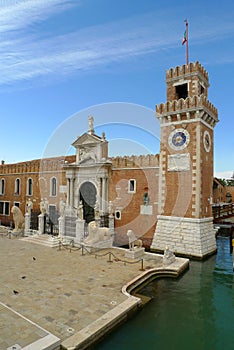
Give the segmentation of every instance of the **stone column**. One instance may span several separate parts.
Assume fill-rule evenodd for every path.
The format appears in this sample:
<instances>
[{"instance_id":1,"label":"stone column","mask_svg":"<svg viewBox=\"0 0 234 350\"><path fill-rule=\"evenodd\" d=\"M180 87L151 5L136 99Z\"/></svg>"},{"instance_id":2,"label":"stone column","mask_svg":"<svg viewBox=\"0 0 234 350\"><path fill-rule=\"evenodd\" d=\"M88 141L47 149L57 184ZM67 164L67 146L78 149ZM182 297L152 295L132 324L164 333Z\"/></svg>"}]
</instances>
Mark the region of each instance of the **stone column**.
<instances>
[{"instance_id":1,"label":"stone column","mask_svg":"<svg viewBox=\"0 0 234 350\"><path fill-rule=\"evenodd\" d=\"M67 178L67 205L70 206L70 178Z\"/></svg>"},{"instance_id":2,"label":"stone column","mask_svg":"<svg viewBox=\"0 0 234 350\"><path fill-rule=\"evenodd\" d=\"M109 216L109 227L112 241L112 245L114 241L114 234L115 236L114 229L114 217L111 213Z\"/></svg>"},{"instance_id":3,"label":"stone column","mask_svg":"<svg viewBox=\"0 0 234 350\"><path fill-rule=\"evenodd\" d=\"M63 239L62 238L64 237L65 233L65 220L64 216L60 216L58 219L59 227L59 238Z\"/></svg>"},{"instance_id":4,"label":"stone column","mask_svg":"<svg viewBox=\"0 0 234 350\"><path fill-rule=\"evenodd\" d=\"M102 209L102 178L99 178L98 184L98 188L99 204L99 210L101 214L103 210Z\"/></svg>"},{"instance_id":5,"label":"stone column","mask_svg":"<svg viewBox=\"0 0 234 350\"><path fill-rule=\"evenodd\" d=\"M44 232L44 224L45 216L44 214L40 214L38 217L39 227L39 234L43 234Z\"/></svg>"},{"instance_id":6,"label":"stone column","mask_svg":"<svg viewBox=\"0 0 234 350\"><path fill-rule=\"evenodd\" d=\"M30 214L26 212L25 215L25 224L24 235L26 236L30 234Z\"/></svg>"},{"instance_id":7,"label":"stone column","mask_svg":"<svg viewBox=\"0 0 234 350\"><path fill-rule=\"evenodd\" d=\"M82 220L78 218L76 221L76 236L75 241L79 243L83 242L84 237L85 221L86 220Z\"/></svg>"},{"instance_id":8,"label":"stone column","mask_svg":"<svg viewBox=\"0 0 234 350\"><path fill-rule=\"evenodd\" d=\"M102 211L103 215L106 214L107 210L106 199L107 187L106 185L107 181L106 181L107 179L106 178L102 178Z\"/></svg>"},{"instance_id":9,"label":"stone column","mask_svg":"<svg viewBox=\"0 0 234 350\"><path fill-rule=\"evenodd\" d=\"M73 176L70 180L70 202L71 208L74 208L74 183L75 179Z\"/></svg>"}]
</instances>

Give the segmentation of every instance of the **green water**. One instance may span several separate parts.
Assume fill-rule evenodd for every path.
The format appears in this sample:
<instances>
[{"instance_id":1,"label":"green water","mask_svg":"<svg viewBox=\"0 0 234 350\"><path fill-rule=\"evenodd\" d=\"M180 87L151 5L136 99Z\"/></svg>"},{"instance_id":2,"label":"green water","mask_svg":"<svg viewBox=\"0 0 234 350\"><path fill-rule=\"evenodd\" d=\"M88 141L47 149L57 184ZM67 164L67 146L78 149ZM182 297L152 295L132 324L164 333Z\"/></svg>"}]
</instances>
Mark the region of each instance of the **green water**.
<instances>
[{"instance_id":1,"label":"green water","mask_svg":"<svg viewBox=\"0 0 234 350\"><path fill-rule=\"evenodd\" d=\"M175 349L186 350L230 350L234 349L234 297L232 256L230 252L229 238L219 237L217 240L218 253L204 262L199 262L191 261L190 268L180 279L166 278L154 281L144 288L141 292L152 297L152 301L135 317L126 323L108 337L101 343L95 346L95 350L135 349L133 350L150 349L171 350Z\"/></svg>"}]
</instances>

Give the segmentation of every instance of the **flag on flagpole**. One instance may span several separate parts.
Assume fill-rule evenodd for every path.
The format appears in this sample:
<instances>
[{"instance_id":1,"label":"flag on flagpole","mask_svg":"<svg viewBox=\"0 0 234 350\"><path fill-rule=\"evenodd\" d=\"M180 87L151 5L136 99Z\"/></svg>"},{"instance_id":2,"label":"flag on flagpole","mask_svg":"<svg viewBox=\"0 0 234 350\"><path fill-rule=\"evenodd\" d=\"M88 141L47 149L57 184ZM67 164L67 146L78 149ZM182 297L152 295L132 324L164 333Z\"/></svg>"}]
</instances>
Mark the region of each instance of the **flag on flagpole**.
<instances>
[{"instance_id":1,"label":"flag on flagpole","mask_svg":"<svg viewBox=\"0 0 234 350\"><path fill-rule=\"evenodd\" d=\"M188 49L188 23L187 19L185 20L186 26L186 30L185 30L182 42L182 44L183 46L186 42L186 64L188 65L189 60L188 56L189 58Z\"/></svg>"},{"instance_id":2,"label":"flag on flagpole","mask_svg":"<svg viewBox=\"0 0 234 350\"><path fill-rule=\"evenodd\" d=\"M183 46L187 41L187 30L185 30L184 33L182 43Z\"/></svg>"}]
</instances>

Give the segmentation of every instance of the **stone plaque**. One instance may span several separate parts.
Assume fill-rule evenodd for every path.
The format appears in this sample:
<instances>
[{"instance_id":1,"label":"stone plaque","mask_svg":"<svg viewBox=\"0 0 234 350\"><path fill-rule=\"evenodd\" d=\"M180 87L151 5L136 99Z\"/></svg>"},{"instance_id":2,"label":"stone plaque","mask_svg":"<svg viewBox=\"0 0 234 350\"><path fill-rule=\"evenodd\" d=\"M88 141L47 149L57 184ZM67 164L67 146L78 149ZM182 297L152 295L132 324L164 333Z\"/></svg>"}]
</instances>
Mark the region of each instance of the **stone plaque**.
<instances>
[{"instance_id":1,"label":"stone plaque","mask_svg":"<svg viewBox=\"0 0 234 350\"><path fill-rule=\"evenodd\" d=\"M189 171L190 169L190 156L187 152L186 154L180 154L168 155L168 171Z\"/></svg>"},{"instance_id":2,"label":"stone plaque","mask_svg":"<svg viewBox=\"0 0 234 350\"><path fill-rule=\"evenodd\" d=\"M153 214L152 205L141 205L140 210L140 214L143 215L151 215Z\"/></svg>"},{"instance_id":3,"label":"stone plaque","mask_svg":"<svg viewBox=\"0 0 234 350\"><path fill-rule=\"evenodd\" d=\"M78 218L70 216L66 216L65 219L65 236L76 237L76 219Z\"/></svg>"}]
</instances>

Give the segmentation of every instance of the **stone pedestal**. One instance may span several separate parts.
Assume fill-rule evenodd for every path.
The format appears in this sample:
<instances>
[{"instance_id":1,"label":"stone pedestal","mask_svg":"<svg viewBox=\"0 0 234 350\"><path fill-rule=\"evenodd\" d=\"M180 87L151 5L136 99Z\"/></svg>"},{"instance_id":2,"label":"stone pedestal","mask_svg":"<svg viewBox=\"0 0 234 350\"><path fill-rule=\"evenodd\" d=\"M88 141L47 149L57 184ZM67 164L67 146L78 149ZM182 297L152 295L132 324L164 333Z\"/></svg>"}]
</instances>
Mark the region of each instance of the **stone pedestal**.
<instances>
[{"instance_id":1,"label":"stone pedestal","mask_svg":"<svg viewBox=\"0 0 234 350\"><path fill-rule=\"evenodd\" d=\"M83 243L84 247L90 252L94 251L98 249L105 249L112 248L113 246L111 237L110 239L108 239L100 241L93 243Z\"/></svg>"},{"instance_id":2,"label":"stone pedestal","mask_svg":"<svg viewBox=\"0 0 234 350\"><path fill-rule=\"evenodd\" d=\"M109 215L109 227L112 240L112 245L114 241L114 217L111 213L111 215Z\"/></svg>"},{"instance_id":3,"label":"stone pedestal","mask_svg":"<svg viewBox=\"0 0 234 350\"><path fill-rule=\"evenodd\" d=\"M163 252L166 246L176 254L193 257L201 259L216 252L216 240L215 235L216 231L213 227L213 217L200 219L186 218L167 216L158 216L158 220L154 236L151 247L151 251Z\"/></svg>"},{"instance_id":4,"label":"stone pedestal","mask_svg":"<svg viewBox=\"0 0 234 350\"><path fill-rule=\"evenodd\" d=\"M142 258L145 252L145 248L134 248L134 250L127 250L125 253L125 257L131 259L138 259Z\"/></svg>"}]
</instances>

